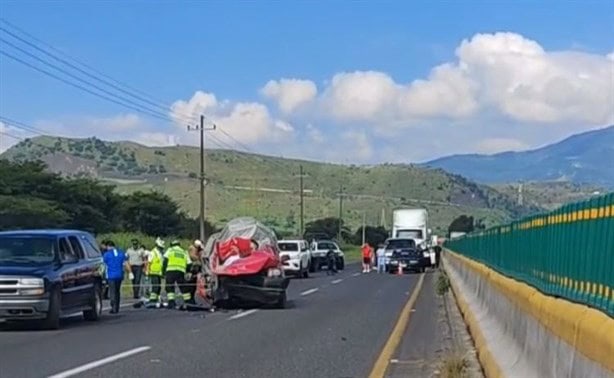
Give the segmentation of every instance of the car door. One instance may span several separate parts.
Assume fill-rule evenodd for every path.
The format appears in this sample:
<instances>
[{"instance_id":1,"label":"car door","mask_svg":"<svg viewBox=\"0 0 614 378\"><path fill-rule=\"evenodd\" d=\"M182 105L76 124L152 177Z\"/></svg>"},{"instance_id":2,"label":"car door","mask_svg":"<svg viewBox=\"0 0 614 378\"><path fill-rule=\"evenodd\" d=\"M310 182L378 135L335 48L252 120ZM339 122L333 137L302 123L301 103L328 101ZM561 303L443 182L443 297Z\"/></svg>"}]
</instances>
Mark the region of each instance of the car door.
<instances>
[{"instance_id":1,"label":"car door","mask_svg":"<svg viewBox=\"0 0 614 378\"><path fill-rule=\"evenodd\" d=\"M68 240L65 236L59 239L59 252L61 265L58 272L61 279L62 309L65 310L79 306L79 296L77 284L78 270L78 257L72 249Z\"/></svg>"},{"instance_id":2,"label":"car door","mask_svg":"<svg viewBox=\"0 0 614 378\"><path fill-rule=\"evenodd\" d=\"M75 288L77 305L85 305L89 304L94 286L95 272L92 265L87 262L84 248L79 239L76 235L70 235L68 240L73 251L78 258L78 261L75 265L76 276Z\"/></svg>"}]
</instances>

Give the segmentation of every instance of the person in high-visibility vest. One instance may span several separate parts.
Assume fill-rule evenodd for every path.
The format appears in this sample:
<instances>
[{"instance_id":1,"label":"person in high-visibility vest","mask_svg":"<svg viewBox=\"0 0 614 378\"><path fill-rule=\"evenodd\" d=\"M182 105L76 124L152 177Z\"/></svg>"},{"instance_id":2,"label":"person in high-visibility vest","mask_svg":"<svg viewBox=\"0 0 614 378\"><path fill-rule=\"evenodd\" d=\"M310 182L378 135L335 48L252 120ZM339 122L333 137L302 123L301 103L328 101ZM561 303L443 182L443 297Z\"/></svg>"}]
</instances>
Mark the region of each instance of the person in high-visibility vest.
<instances>
[{"instance_id":1,"label":"person in high-visibility vest","mask_svg":"<svg viewBox=\"0 0 614 378\"><path fill-rule=\"evenodd\" d=\"M146 273L151 285L151 292L149 296L148 307L160 307L160 296L163 272L164 240L157 238L155 242L155 247L149 252L147 256Z\"/></svg>"},{"instance_id":2,"label":"person in high-visibility vest","mask_svg":"<svg viewBox=\"0 0 614 378\"><path fill-rule=\"evenodd\" d=\"M189 289L185 284L185 278L187 266L189 264L190 260L188 252L183 249L178 241L173 241L170 248L169 248L164 255L163 271L165 274L166 285L165 286L168 302L168 308L172 309L176 307L175 294L175 285L177 285L182 294L183 302L181 309L185 309L186 307L185 303L190 302L191 296Z\"/></svg>"}]
</instances>

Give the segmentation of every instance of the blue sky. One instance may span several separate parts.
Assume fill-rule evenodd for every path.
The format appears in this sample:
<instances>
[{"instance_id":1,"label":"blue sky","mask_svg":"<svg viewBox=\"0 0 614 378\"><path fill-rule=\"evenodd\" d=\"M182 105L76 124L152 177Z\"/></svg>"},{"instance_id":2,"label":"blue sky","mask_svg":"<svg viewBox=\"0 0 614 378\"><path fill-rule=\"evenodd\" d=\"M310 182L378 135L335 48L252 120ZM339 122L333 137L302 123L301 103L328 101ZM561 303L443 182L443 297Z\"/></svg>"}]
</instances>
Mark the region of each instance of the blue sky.
<instances>
[{"instance_id":1,"label":"blue sky","mask_svg":"<svg viewBox=\"0 0 614 378\"><path fill-rule=\"evenodd\" d=\"M585 72L604 71L607 83L608 55L614 51L614 1L544 1L356 2L344 1L178 2L102 2L65 1L55 2L7 1L0 3L0 16L48 43L112 76L171 104L179 100L189 102L197 91L215 95L215 105L195 104L184 111L208 110L217 122L227 121L229 132L256 150L326 160L354 160L359 162L421 160L456 152L495 152L500 149L533 147L585 129L606 125L612 115L605 109L603 117L585 117L564 112L550 116L551 109L538 108L538 116L524 116L528 111L487 89L471 90L467 95L475 96L477 102L457 111L390 110L387 104L409 96L413 104L433 95L426 93L399 93L379 99L377 94L389 90L388 78L397 86L409 86L416 80L428 80L436 66L450 63L480 87L495 88L492 77L500 75L493 71L487 80L482 77L485 62L501 42L510 49L510 37L494 34L505 31L521 37L520 45L531 47L526 41L535 41L544 51L543 60L561 74L534 90L541 93L564 79L568 81L562 88L578 87L568 78L579 76L579 64L586 64ZM162 134L177 135L180 143L192 143L174 125L147 118L85 94L0 56L0 114L50 131L73 135L96 133L103 137L122 135L111 124L112 135L88 124L100 125L130 119L125 138L154 143ZM261 89L269 80L299 79L315 84L317 92L285 113L278 106L283 97L297 95L292 91L263 94ZM326 144L326 140L339 140L371 153L323 156L303 153L301 141ZM360 114L339 113L339 100L351 99L355 89L368 97L347 105L349 109L377 103L372 112ZM428 148L411 153L399 154L398 136L431 140ZM463 40L471 41L479 32L491 39L478 44L462 58L456 52ZM385 76L354 75L347 77L349 88L335 96L335 75L372 72ZM473 135L459 145L441 137L450 128ZM447 89L456 72L448 72L431 87L435 97L442 96L441 84ZM251 122L270 123L252 127L272 136L241 138L244 128L251 128ZM534 73L510 73L516 63L504 64L508 68L500 76L530 80ZM591 104L581 103L576 106L583 112L595 112ZM571 96L564 101L585 101L586 93L580 91L576 99ZM240 109L247 108L253 117L239 118ZM477 135L484 135L485 147L474 143ZM509 80L500 85L516 88L520 85ZM606 86L595 97L613 90ZM384 89L365 94L381 84ZM263 120L260 111L266 112L270 119ZM471 63L466 71L463 58ZM157 138L143 138L156 132Z\"/></svg>"}]
</instances>

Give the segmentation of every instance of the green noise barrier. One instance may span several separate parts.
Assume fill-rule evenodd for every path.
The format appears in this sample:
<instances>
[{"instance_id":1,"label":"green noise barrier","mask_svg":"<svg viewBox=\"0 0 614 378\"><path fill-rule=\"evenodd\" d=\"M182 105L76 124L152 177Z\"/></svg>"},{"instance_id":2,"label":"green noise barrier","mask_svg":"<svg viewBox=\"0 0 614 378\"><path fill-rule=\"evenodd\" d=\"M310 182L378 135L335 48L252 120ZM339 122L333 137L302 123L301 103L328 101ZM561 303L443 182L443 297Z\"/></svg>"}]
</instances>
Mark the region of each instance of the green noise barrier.
<instances>
[{"instance_id":1,"label":"green noise barrier","mask_svg":"<svg viewBox=\"0 0 614 378\"><path fill-rule=\"evenodd\" d=\"M469 234L457 239L448 240L445 245L450 250L482 263L507 276L531 285L546 294L585 304L600 310L614 317L614 192L584 201L565 205L554 211L524 218L508 224Z\"/></svg>"}]
</instances>

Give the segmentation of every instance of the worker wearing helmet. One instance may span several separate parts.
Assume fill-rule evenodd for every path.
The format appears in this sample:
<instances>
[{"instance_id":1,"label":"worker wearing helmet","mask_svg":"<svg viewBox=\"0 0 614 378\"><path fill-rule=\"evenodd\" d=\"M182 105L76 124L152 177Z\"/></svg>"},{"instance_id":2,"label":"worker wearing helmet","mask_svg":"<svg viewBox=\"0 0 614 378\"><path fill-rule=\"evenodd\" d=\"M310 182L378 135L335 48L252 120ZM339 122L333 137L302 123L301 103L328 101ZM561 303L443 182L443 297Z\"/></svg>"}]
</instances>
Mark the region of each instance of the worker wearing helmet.
<instances>
[{"instance_id":1,"label":"worker wearing helmet","mask_svg":"<svg viewBox=\"0 0 614 378\"><path fill-rule=\"evenodd\" d=\"M161 285L163 273L163 259L165 242L158 237L155 241L155 247L149 252L147 256L146 273L151 285L151 291L147 305L150 307L160 308L160 299Z\"/></svg>"},{"instance_id":2,"label":"worker wearing helmet","mask_svg":"<svg viewBox=\"0 0 614 378\"><path fill-rule=\"evenodd\" d=\"M203 254L204 248L203 243L199 240L195 240L188 250L190 260L188 268L188 272L186 276L186 284L189 288L190 298L187 302L189 304L195 304L195 295L197 287L197 283L198 275L202 270L203 258Z\"/></svg>"},{"instance_id":3,"label":"worker wearing helmet","mask_svg":"<svg viewBox=\"0 0 614 378\"><path fill-rule=\"evenodd\" d=\"M189 287L186 287L185 279L187 267L190 261L189 254L180 245L179 241L173 240L170 247L164 254L163 271L165 275L166 284L165 286L168 302L168 308L172 309L176 307L175 294L176 285L182 293L183 303L180 309L186 309L186 303L191 301L191 296Z\"/></svg>"}]
</instances>

